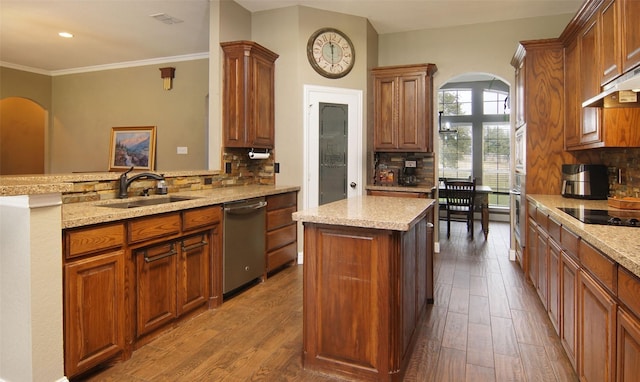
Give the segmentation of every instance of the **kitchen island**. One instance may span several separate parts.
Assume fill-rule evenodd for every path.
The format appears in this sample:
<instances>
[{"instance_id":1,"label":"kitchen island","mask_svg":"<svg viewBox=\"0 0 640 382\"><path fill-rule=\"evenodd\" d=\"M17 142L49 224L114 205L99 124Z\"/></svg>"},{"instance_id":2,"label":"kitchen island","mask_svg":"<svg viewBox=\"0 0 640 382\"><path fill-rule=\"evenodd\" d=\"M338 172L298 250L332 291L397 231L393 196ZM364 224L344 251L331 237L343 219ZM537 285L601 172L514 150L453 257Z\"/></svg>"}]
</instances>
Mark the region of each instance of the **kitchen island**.
<instances>
[{"instance_id":1,"label":"kitchen island","mask_svg":"<svg viewBox=\"0 0 640 382\"><path fill-rule=\"evenodd\" d=\"M419 323L428 302L433 302L433 210L434 200L421 198L414 199L377 196L359 196L294 213L293 219L304 223L304 268L303 323L304 327L303 362L305 368L336 374L352 379L379 381L401 381L410 356Z\"/></svg>"}]
</instances>

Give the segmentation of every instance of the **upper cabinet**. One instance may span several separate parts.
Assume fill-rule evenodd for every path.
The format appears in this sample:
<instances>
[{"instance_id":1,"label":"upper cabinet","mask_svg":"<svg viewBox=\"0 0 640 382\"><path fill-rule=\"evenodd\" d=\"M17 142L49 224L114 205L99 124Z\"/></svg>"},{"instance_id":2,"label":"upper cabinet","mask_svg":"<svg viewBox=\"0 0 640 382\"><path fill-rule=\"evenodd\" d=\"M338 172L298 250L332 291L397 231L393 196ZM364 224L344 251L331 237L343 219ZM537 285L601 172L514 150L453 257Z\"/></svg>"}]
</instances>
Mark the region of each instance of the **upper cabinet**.
<instances>
[{"instance_id":1,"label":"upper cabinet","mask_svg":"<svg viewBox=\"0 0 640 382\"><path fill-rule=\"evenodd\" d=\"M603 88L629 70L640 63L640 27L636 21L640 15L640 2L633 0L605 0L587 2L575 19L565 30L562 37L565 46L564 59L565 82L564 86L565 100L564 108L565 118L565 149L570 150L577 150L606 147L640 147L640 135L635 127L640 120L640 102L621 103L618 92L613 92L604 98Z\"/></svg>"},{"instance_id":2,"label":"upper cabinet","mask_svg":"<svg viewBox=\"0 0 640 382\"><path fill-rule=\"evenodd\" d=\"M237 41L221 43L224 54L223 118L224 147L269 148L274 148L274 82L275 62L279 55L254 42L248 41Z\"/></svg>"},{"instance_id":3,"label":"upper cabinet","mask_svg":"<svg viewBox=\"0 0 640 382\"><path fill-rule=\"evenodd\" d=\"M622 56L622 66L623 72L627 72L634 67L640 64L640 21L640 1L634 0L617 0L620 5L621 31L620 29Z\"/></svg>"},{"instance_id":4,"label":"upper cabinet","mask_svg":"<svg viewBox=\"0 0 640 382\"><path fill-rule=\"evenodd\" d=\"M419 64L413 65L373 68L372 70L374 91L374 151L403 152L433 152L433 74L438 70L435 64Z\"/></svg>"}]
</instances>

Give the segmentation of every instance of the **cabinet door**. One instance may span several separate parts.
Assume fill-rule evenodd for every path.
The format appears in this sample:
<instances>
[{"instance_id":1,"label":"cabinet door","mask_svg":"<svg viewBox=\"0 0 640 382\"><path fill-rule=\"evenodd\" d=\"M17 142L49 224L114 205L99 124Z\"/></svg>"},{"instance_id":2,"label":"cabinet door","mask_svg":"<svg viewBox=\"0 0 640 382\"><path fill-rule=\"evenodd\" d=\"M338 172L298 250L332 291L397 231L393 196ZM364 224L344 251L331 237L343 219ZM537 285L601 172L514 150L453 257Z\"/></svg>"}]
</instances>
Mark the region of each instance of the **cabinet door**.
<instances>
[{"instance_id":1,"label":"cabinet door","mask_svg":"<svg viewBox=\"0 0 640 382\"><path fill-rule=\"evenodd\" d=\"M176 259L177 251L175 241L167 244L162 244L134 251L137 279L137 336L139 337L156 329L175 319L176 315Z\"/></svg>"},{"instance_id":2,"label":"cabinet door","mask_svg":"<svg viewBox=\"0 0 640 382\"><path fill-rule=\"evenodd\" d=\"M602 287L597 284L586 272L580 271L578 277L579 281L578 288L579 303L578 320L579 340L578 361L578 377L585 382L613 382L615 375L615 360L616 308L615 302Z\"/></svg>"},{"instance_id":3,"label":"cabinet door","mask_svg":"<svg viewBox=\"0 0 640 382\"><path fill-rule=\"evenodd\" d=\"M64 323L65 329L65 374L70 377L85 371L115 356L124 349L125 341L124 316L124 254L122 250L96 256L64 265L65 293Z\"/></svg>"},{"instance_id":4,"label":"cabinet door","mask_svg":"<svg viewBox=\"0 0 640 382\"><path fill-rule=\"evenodd\" d=\"M397 76L376 76L374 79L374 148L377 150L393 150L398 148L396 107L397 101Z\"/></svg>"},{"instance_id":5,"label":"cabinet door","mask_svg":"<svg viewBox=\"0 0 640 382\"><path fill-rule=\"evenodd\" d=\"M560 290L560 336L562 344L568 357L575 369L576 367L577 335L576 316L577 310L577 299L578 265L568 254L563 251L561 255Z\"/></svg>"},{"instance_id":6,"label":"cabinet door","mask_svg":"<svg viewBox=\"0 0 640 382\"><path fill-rule=\"evenodd\" d=\"M425 73L420 74L410 74L399 77L398 82L398 120L397 124L398 128L398 148L402 150L421 151L426 151L425 142L426 127L425 120L425 99L426 95L425 86Z\"/></svg>"},{"instance_id":7,"label":"cabinet door","mask_svg":"<svg viewBox=\"0 0 640 382\"><path fill-rule=\"evenodd\" d=\"M620 16L622 23L621 37L622 43L622 62L623 72L625 72L640 64L640 23L637 21L640 20L640 1L634 0L617 0L621 2L620 11Z\"/></svg>"},{"instance_id":8,"label":"cabinet door","mask_svg":"<svg viewBox=\"0 0 640 382\"><path fill-rule=\"evenodd\" d=\"M209 231L182 239L180 246L180 258L178 262L177 295L177 312L178 316L184 313L194 309L206 303L209 295L208 271L210 258L209 235Z\"/></svg>"},{"instance_id":9,"label":"cabinet door","mask_svg":"<svg viewBox=\"0 0 640 382\"><path fill-rule=\"evenodd\" d=\"M520 67L516 69L515 76L515 91L516 103L515 101L516 109L515 113L516 117L516 127L523 126L526 122L526 117L525 108L526 106L524 93L526 84L525 83L525 71L526 59L523 59L521 63L520 62Z\"/></svg>"},{"instance_id":10,"label":"cabinet door","mask_svg":"<svg viewBox=\"0 0 640 382\"><path fill-rule=\"evenodd\" d=\"M560 286L560 266L561 248L551 236L548 239L548 313L551 321L558 335L559 334L560 306L560 293L561 295Z\"/></svg>"},{"instance_id":11,"label":"cabinet door","mask_svg":"<svg viewBox=\"0 0 640 382\"><path fill-rule=\"evenodd\" d=\"M620 308L617 318L617 371L616 373L618 382L631 382L640 380L640 323L636 317Z\"/></svg>"},{"instance_id":12,"label":"cabinet door","mask_svg":"<svg viewBox=\"0 0 640 382\"><path fill-rule=\"evenodd\" d=\"M601 85L603 85L617 77L621 74L621 46L619 32L619 14L618 9L619 5L617 0L606 0L601 8L600 15L600 43L599 41L602 68L600 75L602 76Z\"/></svg>"},{"instance_id":13,"label":"cabinet door","mask_svg":"<svg viewBox=\"0 0 640 382\"><path fill-rule=\"evenodd\" d=\"M251 66L252 82L250 85L252 90L252 94L249 98L251 103L251 108L249 114L249 127L248 140L251 147L268 148L273 148L274 144L274 125L275 121L274 112L274 63L265 59L259 55L254 55L251 60Z\"/></svg>"},{"instance_id":14,"label":"cabinet door","mask_svg":"<svg viewBox=\"0 0 640 382\"><path fill-rule=\"evenodd\" d=\"M564 51L565 57L565 84L564 88L565 102L565 124L564 129L565 148L569 149L574 148L580 145L580 133L582 110L580 92L580 68L579 64L580 54L579 44L575 41L567 46Z\"/></svg>"},{"instance_id":15,"label":"cabinet door","mask_svg":"<svg viewBox=\"0 0 640 382\"><path fill-rule=\"evenodd\" d=\"M539 267L538 262L538 252L537 248L538 242L537 225L533 219L528 219L527 232L527 247L525 248L527 256L527 270L529 278L533 285L537 291L538 281L538 271Z\"/></svg>"},{"instance_id":16,"label":"cabinet door","mask_svg":"<svg viewBox=\"0 0 640 382\"><path fill-rule=\"evenodd\" d=\"M593 17L584 29L580 39L580 90L581 94L580 103L581 103L599 94L601 90L600 85L600 53L598 45L597 21L597 17ZM600 108L590 107L582 108L581 129L581 144L587 144L601 141L600 116Z\"/></svg>"},{"instance_id":17,"label":"cabinet door","mask_svg":"<svg viewBox=\"0 0 640 382\"><path fill-rule=\"evenodd\" d=\"M545 231L540 227L538 227L537 244L537 252L538 268L537 266L538 281L536 286L538 294L545 308L548 308L548 268L549 261L548 244L548 237Z\"/></svg>"}]
</instances>

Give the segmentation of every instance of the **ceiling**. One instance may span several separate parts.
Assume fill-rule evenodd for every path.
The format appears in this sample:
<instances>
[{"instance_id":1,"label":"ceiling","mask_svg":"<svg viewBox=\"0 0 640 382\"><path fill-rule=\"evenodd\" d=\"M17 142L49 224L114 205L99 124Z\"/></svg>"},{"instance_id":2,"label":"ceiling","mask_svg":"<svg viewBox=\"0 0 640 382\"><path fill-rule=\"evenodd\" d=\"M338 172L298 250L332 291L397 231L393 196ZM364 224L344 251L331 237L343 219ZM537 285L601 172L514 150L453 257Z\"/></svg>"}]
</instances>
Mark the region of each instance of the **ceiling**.
<instances>
[{"instance_id":1,"label":"ceiling","mask_svg":"<svg viewBox=\"0 0 640 382\"><path fill-rule=\"evenodd\" d=\"M206 56L208 50L209 0L0 0L0 60L4 65L52 74L83 68L97 69L101 66L139 62L165 62L190 56ZM255 12L295 5L305 6L368 18L379 34L489 22L559 14L576 13L583 0L234 0L250 12ZM182 22L167 24L150 15L165 14ZM74 34L74 39L65 39L58 36L60 31L67 31Z\"/></svg>"}]
</instances>

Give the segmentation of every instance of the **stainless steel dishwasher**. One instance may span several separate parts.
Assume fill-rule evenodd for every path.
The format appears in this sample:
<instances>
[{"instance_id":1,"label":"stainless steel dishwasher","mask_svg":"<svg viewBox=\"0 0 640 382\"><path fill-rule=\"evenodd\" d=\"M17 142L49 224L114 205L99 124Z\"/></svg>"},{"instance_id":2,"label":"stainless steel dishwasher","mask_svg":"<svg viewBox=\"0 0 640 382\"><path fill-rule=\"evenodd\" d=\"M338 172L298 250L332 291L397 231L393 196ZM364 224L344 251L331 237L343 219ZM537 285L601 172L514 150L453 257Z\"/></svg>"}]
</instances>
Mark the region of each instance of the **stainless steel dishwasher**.
<instances>
[{"instance_id":1,"label":"stainless steel dishwasher","mask_svg":"<svg viewBox=\"0 0 640 382\"><path fill-rule=\"evenodd\" d=\"M263 197L224 203L223 270L223 293L228 293L264 275L265 268L265 212L267 203Z\"/></svg>"}]
</instances>

